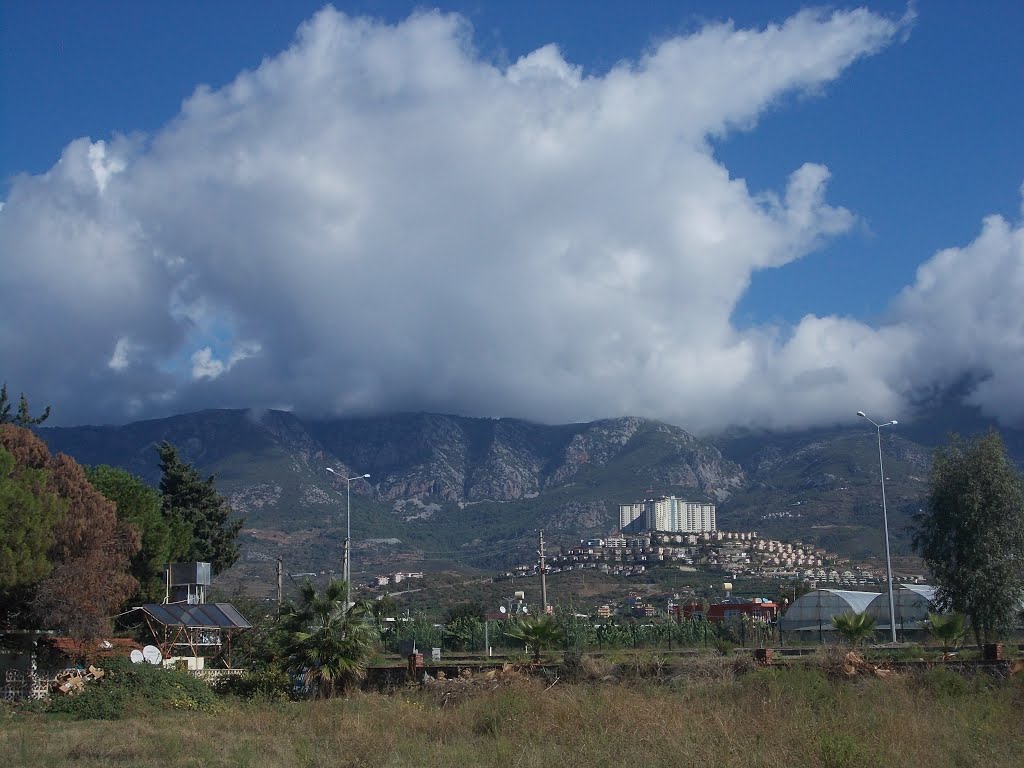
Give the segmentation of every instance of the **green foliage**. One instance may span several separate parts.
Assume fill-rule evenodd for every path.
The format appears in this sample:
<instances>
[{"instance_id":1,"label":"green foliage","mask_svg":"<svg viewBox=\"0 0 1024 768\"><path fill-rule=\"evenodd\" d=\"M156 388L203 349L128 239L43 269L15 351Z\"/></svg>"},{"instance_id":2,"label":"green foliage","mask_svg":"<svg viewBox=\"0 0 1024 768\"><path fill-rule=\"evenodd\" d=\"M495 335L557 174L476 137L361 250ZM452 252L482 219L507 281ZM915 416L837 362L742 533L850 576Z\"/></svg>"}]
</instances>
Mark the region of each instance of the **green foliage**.
<instances>
[{"instance_id":1,"label":"green foliage","mask_svg":"<svg viewBox=\"0 0 1024 768\"><path fill-rule=\"evenodd\" d=\"M927 626L929 634L942 643L944 655L948 655L951 649L955 649L963 639L966 630L965 623L965 617L961 614L941 615L929 612Z\"/></svg>"},{"instance_id":2,"label":"green foliage","mask_svg":"<svg viewBox=\"0 0 1024 768\"><path fill-rule=\"evenodd\" d=\"M448 624L460 618L474 618L483 621L486 613L484 606L480 602L474 601L470 601L457 604L448 609L445 614L444 624Z\"/></svg>"},{"instance_id":3,"label":"green foliage","mask_svg":"<svg viewBox=\"0 0 1024 768\"><path fill-rule=\"evenodd\" d=\"M164 517L159 493L140 478L120 468L103 465L88 470L89 482L108 499L116 503L118 519L133 524L140 531L142 548L132 559L131 570L140 585L140 597L149 601L159 601L165 593L164 573L167 563L180 561L186 558L191 542L191 535L179 516Z\"/></svg>"},{"instance_id":4,"label":"green foliage","mask_svg":"<svg viewBox=\"0 0 1024 768\"><path fill-rule=\"evenodd\" d=\"M545 615L538 617L522 617L518 619L505 629L505 636L521 642L533 651L535 663L539 663L544 650L559 645L564 639L564 632L554 617L550 615Z\"/></svg>"},{"instance_id":5,"label":"green foliage","mask_svg":"<svg viewBox=\"0 0 1024 768\"><path fill-rule=\"evenodd\" d=\"M348 588L344 581L332 580L319 593L312 583L307 581L302 587L298 605L288 607L283 616L282 625L287 634L284 650L284 670L301 678L307 691L317 698L328 698L346 689L364 677L368 660L373 652L379 636L374 626L368 621L371 606L365 602L358 602L346 607Z\"/></svg>"},{"instance_id":6,"label":"green foliage","mask_svg":"<svg viewBox=\"0 0 1024 768\"><path fill-rule=\"evenodd\" d=\"M293 697L294 689L294 684L289 674L276 665L272 665L247 671L244 675L227 678L217 686L218 693L235 696L245 699L263 702L274 702L285 701Z\"/></svg>"},{"instance_id":7,"label":"green foliage","mask_svg":"<svg viewBox=\"0 0 1024 768\"><path fill-rule=\"evenodd\" d=\"M133 664L127 658L106 660L102 666L106 676L87 685L83 692L74 696L56 696L51 698L50 711L71 715L74 719L98 719L113 720L159 710L216 711L220 706L217 696L207 684L185 672L144 664Z\"/></svg>"},{"instance_id":8,"label":"green foliage","mask_svg":"<svg viewBox=\"0 0 1024 768\"><path fill-rule=\"evenodd\" d=\"M398 605L393 597L387 594L373 601L371 611L379 626L383 623L384 619L397 617L398 613Z\"/></svg>"},{"instance_id":9,"label":"green foliage","mask_svg":"<svg viewBox=\"0 0 1024 768\"><path fill-rule=\"evenodd\" d=\"M484 622L475 615L463 615L449 620L444 626L444 638L446 642L446 647L452 650L466 651L482 649L484 644Z\"/></svg>"},{"instance_id":10,"label":"green foliage","mask_svg":"<svg viewBox=\"0 0 1024 768\"><path fill-rule=\"evenodd\" d=\"M933 696L937 695L955 699L960 698L972 692L972 686L960 672L942 667L936 667L925 671L915 677L914 683L927 695Z\"/></svg>"},{"instance_id":11,"label":"green foliage","mask_svg":"<svg viewBox=\"0 0 1024 768\"><path fill-rule=\"evenodd\" d=\"M949 446L935 452L926 509L915 517L914 544L928 565L937 588L935 601L938 608L964 614L968 617L978 643L994 642L1012 632L1019 606L1024 600L1024 488L1021 476L1007 457L1001 438L994 431L981 438L967 441L954 437Z\"/></svg>"},{"instance_id":12,"label":"green foliage","mask_svg":"<svg viewBox=\"0 0 1024 768\"><path fill-rule=\"evenodd\" d=\"M49 417L51 408L47 406L39 417L32 417L29 412L29 407L24 392L20 394L18 411L12 418L11 413L11 405L9 401L6 382L0 388L0 424L12 423L18 426L27 427L43 423Z\"/></svg>"},{"instance_id":13,"label":"green foliage","mask_svg":"<svg viewBox=\"0 0 1024 768\"><path fill-rule=\"evenodd\" d=\"M863 642L875 634L875 620L864 612L860 613L847 612L833 617L832 624L838 632L856 648Z\"/></svg>"},{"instance_id":14,"label":"green foliage","mask_svg":"<svg viewBox=\"0 0 1024 768\"><path fill-rule=\"evenodd\" d=\"M518 722L527 717L533 708L534 704L521 690L508 690L502 692L479 713L474 729L478 734L494 737L498 737L510 733L516 733L519 729Z\"/></svg>"},{"instance_id":15,"label":"green foliage","mask_svg":"<svg viewBox=\"0 0 1024 768\"><path fill-rule=\"evenodd\" d=\"M33 584L47 575L52 567L46 555L54 540L54 526L64 513L66 506L47 486L48 474L46 470L20 465L4 445L0 444L0 593L16 587Z\"/></svg>"},{"instance_id":16,"label":"green foliage","mask_svg":"<svg viewBox=\"0 0 1024 768\"><path fill-rule=\"evenodd\" d=\"M562 634L566 651L572 650L578 652L586 648L597 646L597 634L592 621L589 617L579 615L572 605L567 606L557 605L554 610L554 617Z\"/></svg>"},{"instance_id":17,"label":"green foliage","mask_svg":"<svg viewBox=\"0 0 1024 768\"><path fill-rule=\"evenodd\" d=\"M819 742L819 747L821 762L824 768L860 768L865 765L873 764L876 762L869 748L852 734L832 732L821 735Z\"/></svg>"},{"instance_id":18,"label":"green foliage","mask_svg":"<svg viewBox=\"0 0 1024 768\"><path fill-rule=\"evenodd\" d=\"M728 656L732 654L735 649L735 644L731 640L721 637L715 637L712 642L712 646L719 655Z\"/></svg>"},{"instance_id":19,"label":"green foliage","mask_svg":"<svg viewBox=\"0 0 1024 768\"><path fill-rule=\"evenodd\" d=\"M160 486L163 516L170 521L180 520L191 533L191 544L185 555L185 560L210 562L214 572L219 573L236 562L240 554L237 539L243 524L242 519L230 520L231 509L226 499L216 491L213 476L203 479L191 465L181 462L174 447L165 441L158 448L162 475Z\"/></svg>"},{"instance_id":20,"label":"green foliage","mask_svg":"<svg viewBox=\"0 0 1024 768\"><path fill-rule=\"evenodd\" d=\"M435 626L429 619L422 615L417 615L407 620L398 621L395 627L390 631L385 639L385 648L391 652L398 652L400 644L406 641L413 641L418 649L429 649L435 647L443 647L443 630Z\"/></svg>"}]
</instances>

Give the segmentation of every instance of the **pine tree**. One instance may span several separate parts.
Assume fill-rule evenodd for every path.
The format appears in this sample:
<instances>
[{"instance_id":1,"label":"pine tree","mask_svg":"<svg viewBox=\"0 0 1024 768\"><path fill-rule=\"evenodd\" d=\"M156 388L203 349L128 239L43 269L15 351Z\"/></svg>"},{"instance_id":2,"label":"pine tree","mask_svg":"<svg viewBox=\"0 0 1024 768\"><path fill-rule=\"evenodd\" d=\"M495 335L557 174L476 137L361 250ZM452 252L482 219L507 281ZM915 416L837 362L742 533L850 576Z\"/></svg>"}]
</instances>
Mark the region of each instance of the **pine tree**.
<instances>
[{"instance_id":1,"label":"pine tree","mask_svg":"<svg viewBox=\"0 0 1024 768\"><path fill-rule=\"evenodd\" d=\"M64 513L66 505L47 486L48 474L44 467L19 462L15 452L18 443L35 438L12 426L0 426L0 595L5 607L10 608L13 600L7 593L11 590L33 584L46 576L52 569L47 554L53 542L53 528Z\"/></svg>"},{"instance_id":2,"label":"pine tree","mask_svg":"<svg viewBox=\"0 0 1024 768\"><path fill-rule=\"evenodd\" d=\"M0 501L4 544L10 547L11 558L0 552L4 585L10 588L3 601L7 613L34 614L38 626L65 631L83 640L109 631L109 619L136 590L138 584L128 571L130 559L140 545L135 527L117 520L114 505L88 483L83 468L65 454L52 459L44 443L27 429L5 423L0 430L0 498L12 501L9 506Z\"/></svg>"},{"instance_id":3,"label":"pine tree","mask_svg":"<svg viewBox=\"0 0 1024 768\"><path fill-rule=\"evenodd\" d=\"M193 466L180 461L174 446L165 441L158 448L162 477L160 483L161 500L163 515L169 521L180 520L191 534L191 544L184 558L189 561L210 562L214 573L219 573L236 562L240 554L237 539L243 524L241 519L231 520L231 508L227 500L216 491L212 474L204 480Z\"/></svg>"},{"instance_id":4,"label":"pine tree","mask_svg":"<svg viewBox=\"0 0 1024 768\"><path fill-rule=\"evenodd\" d=\"M14 417L11 416L11 404L8 399L7 387L5 382L0 388L0 424L11 423L20 426L27 427L40 424L46 420L50 414L50 409L48 405L39 417L31 417L27 400L23 392L20 396L18 411Z\"/></svg>"}]
</instances>

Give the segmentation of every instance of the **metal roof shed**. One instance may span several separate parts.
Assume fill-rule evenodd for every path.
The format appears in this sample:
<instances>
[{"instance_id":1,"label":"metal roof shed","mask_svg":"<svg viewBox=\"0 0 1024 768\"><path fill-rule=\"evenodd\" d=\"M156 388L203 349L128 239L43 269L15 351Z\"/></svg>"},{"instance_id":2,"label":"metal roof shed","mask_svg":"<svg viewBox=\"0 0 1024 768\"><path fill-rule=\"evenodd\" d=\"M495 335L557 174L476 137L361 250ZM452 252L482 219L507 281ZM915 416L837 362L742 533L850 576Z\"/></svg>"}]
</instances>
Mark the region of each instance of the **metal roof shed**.
<instances>
[{"instance_id":1,"label":"metal roof shed","mask_svg":"<svg viewBox=\"0 0 1024 768\"><path fill-rule=\"evenodd\" d=\"M872 600L880 595L875 592L865 592L825 589L818 589L804 595L796 600L779 620L779 630L784 631L806 631L833 630L832 617L846 613L860 613L865 611Z\"/></svg>"}]
</instances>

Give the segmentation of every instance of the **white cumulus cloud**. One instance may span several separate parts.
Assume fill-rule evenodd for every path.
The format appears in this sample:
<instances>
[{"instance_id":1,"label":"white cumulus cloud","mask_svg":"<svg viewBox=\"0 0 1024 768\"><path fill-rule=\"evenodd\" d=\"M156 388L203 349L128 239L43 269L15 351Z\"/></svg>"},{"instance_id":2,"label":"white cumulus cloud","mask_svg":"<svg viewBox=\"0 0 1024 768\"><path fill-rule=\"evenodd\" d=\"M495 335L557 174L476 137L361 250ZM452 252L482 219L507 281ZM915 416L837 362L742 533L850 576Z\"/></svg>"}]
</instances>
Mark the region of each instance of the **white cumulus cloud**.
<instances>
[{"instance_id":1,"label":"white cumulus cloud","mask_svg":"<svg viewBox=\"0 0 1024 768\"><path fill-rule=\"evenodd\" d=\"M600 74L588 74L550 44L503 68L478 56L464 18L426 11L393 26L326 9L301 27L292 46L218 90L197 87L176 118L149 137L72 141L49 173L15 179L0 213L4 378L55 407L62 422L109 421L208 406L267 407L286 401L300 411L356 412L419 409L564 421L628 414L658 417L700 430L736 423L788 426L847 418L852 404L891 412L919 390L967 368L985 375L973 398L993 411L1020 418L1010 384L1022 361L1011 293L1021 273L1020 228L990 219L975 244L934 256L896 303L889 324L876 328L848 318L807 316L796 327L736 329L730 318L756 270L790 264L854 225L855 213L827 200L828 168L811 163L793 169L784 190L751 190L715 157L709 138L756 128L758 117L792 92L816 93L856 61L898 40L907 23L860 10L827 14L806 11L757 31L713 23ZM986 267L967 282L959 277L964 262ZM985 314L966 309L988 291Z\"/></svg>"}]
</instances>

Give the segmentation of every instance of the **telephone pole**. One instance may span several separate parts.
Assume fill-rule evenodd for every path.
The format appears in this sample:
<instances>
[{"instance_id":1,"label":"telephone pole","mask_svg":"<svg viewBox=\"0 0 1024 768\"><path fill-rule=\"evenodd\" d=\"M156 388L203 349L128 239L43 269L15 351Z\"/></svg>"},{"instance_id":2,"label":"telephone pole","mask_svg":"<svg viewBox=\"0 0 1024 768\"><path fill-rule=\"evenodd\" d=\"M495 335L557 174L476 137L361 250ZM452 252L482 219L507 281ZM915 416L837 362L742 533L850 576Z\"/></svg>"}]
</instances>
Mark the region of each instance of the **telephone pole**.
<instances>
[{"instance_id":1,"label":"telephone pole","mask_svg":"<svg viewBox=\"0 0 1024 768\"><path fill-rule=\"evenodd\" d=\"M544 543L543 530L539 531L539 548L538 553L539 557L542 592L542 604L544 613L546 615L548 606L546 586L545 548Z\"/></svg>"}]
</instances>

